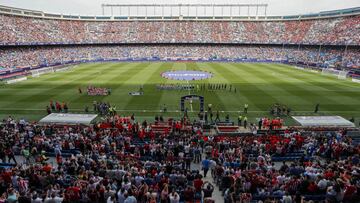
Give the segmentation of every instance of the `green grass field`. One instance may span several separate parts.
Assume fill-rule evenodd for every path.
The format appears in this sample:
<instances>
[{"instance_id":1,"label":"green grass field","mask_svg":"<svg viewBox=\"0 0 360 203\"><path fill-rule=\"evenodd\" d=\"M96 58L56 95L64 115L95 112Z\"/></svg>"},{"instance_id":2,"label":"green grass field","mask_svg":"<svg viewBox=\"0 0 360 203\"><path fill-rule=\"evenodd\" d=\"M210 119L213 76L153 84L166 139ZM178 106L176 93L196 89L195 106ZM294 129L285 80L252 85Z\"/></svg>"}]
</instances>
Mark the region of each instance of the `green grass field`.
<instances>
[{"instance_id":1,"label":"green grass field","mask_svg":"<svg viewBox=\"0 0 360 203\"><path fill-rule=\"evenodd\" d=\"M159 73L170 70L204 70L213 72L215 76L207 80L191 82L192 83L212 83L231 84L237 88L237 93L225 91L209 91L191 92L205 97L205 106L209 103L213 104L213 109L222 111L222 118L229 113L234 120L239 115L238 111L242 110L245 102L249 104L249 117L251 122L259 117L268 114L271 105L278 102L289 106L296 115L311 115L317 102L320 104L320 115L339 115L348 118L354 116L358 124L360 117L360 85L347 80L340 80L332 76L326 76L319 74L295 69L287 65L275 64L218 63L170 63L153 62L149 63L98 63L77 65L74 69L63 72L48 74L15 84L0 86L0 119L11 115L18 118L23 117L29 120L38 120L46 115L45 108L51 100L68 103L70 112L84 112L84 106L88 105L92 110L92 101L105 101L116 105L119 114L128 115L133 112L137 117L152 119L160 110L165 103L169 112L164 116L180 117L180 97L188 94L188 91L157 91L154 85L162 83L188 83L184 81L173 81L162 78ZM113 93L109 96L90 96L78 94L78 87L84 88L89 85L111 88ZM129 92L139 90L140 85L144 85L144 96L129 96ZM199 108L194 102L194 111ZM288 124L292 124L293 120L287 119ZM198 112L194 112L190 115L195 116Z\"/></svg>"}]
</instances>

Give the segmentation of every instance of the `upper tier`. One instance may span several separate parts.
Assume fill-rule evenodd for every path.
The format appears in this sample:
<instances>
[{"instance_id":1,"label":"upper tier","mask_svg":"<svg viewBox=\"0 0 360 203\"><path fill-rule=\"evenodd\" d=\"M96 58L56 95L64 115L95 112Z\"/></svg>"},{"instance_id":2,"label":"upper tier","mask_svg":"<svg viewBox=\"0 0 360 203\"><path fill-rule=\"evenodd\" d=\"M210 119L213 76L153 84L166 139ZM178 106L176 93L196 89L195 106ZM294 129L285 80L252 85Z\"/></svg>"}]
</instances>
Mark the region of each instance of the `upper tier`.
<instances>
[{"instance_id":1,"label":"upper tier","mask_svg":"<svg viewBox=\"0 0 360 203\"><path fill-rule=\"evenodd\" d=\"M8 14L0 13L0 45L6 45L17 44L21 45L38 44L82 44L105 43L219 43L268 44L289 44L344 45L360 45L360 14L355 15L308 19L286 20L278 20L274 21L268 20L222 20L218 21L210 20L205 21L195 20L130 20L119 21L117 20L107 21L69 20Z\"/></svg>"}]
</instances>

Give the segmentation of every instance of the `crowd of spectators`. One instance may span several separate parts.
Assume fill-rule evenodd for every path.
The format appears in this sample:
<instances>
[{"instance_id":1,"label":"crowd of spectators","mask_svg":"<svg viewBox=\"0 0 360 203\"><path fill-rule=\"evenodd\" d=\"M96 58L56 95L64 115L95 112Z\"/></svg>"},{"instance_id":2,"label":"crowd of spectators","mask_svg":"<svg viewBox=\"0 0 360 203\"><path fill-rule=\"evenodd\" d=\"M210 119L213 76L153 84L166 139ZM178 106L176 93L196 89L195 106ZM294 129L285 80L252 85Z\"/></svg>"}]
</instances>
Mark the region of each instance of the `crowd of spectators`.
<instances>
[{"instance_id":1,"label":"crowd of spectators","mask_svg":"<svg viewBox=\"0 0 360 203\"><path fill-rule=\"evenodd\" d=\"M254 136L249 136L230 139L224 139L220 141L214 142L210 146L213 159L219 164L212 168L213 177L225 196L225 202L246 201L249 199L265 201L275 199L285 202L303 202L310 199L317 201L336 202L356 202L360 201L360 181L359 177L360 173L359 162L359 146L353 146L350 139L340 132L334 134L318 133L313 132L307 135L294 131L287 130L283 137L271 135L258 137ZM307 159L304 155L298 161L284 162L277 167L272 160L273 157L280 156L290 153L295 153L303 149Z\"/></svg>"},{"instance_id":2,"label":"crowd of spectators","mask_svg":"<svg viewBox=\"0 0 360 203\"><path fill-rule=\"evenodd\" d=\"M34 67L68 63L75 61L132 59L147 59L151 58L164 59L176 59L180 58L199 59L246 59L269 60L285 60L319 66L351 67L357 69L360 65L360 52L358 48L343 46L347 45L360 45L359 31L360 16L354 16L307 20L269 21L95 21L61 20L47 19L6 15L0 14L0 44L4 45L15 44L21 45L46 44L59 44L58 46L48 47L35 46L24 48L0 48L0 73L8 71L15 67ZM264 44L260 46L251 45L247 46L203 45L143 45L123 45L108 45L115 43L223 43ZM60 46L65 44L79 44L79 46ZM319 45L312 47L303 46L304 44ZM339 47L324 46L326 45L343 45ZM273 46L269 44L277 44L280 46Z\"/></svg>"},{"instance_id":3,"label":"crowd of spectators","mask_svg":"<svg viewBox=\"0 0 360 203\"><path fill-rule=\"evenodd\" d=\"M96 87L92 86L88 86L87 89L87 94L91 96L104 96L109 95L109 90L106 88Z\"/></svg>"},{"instance_id":4,"label":"crowd of spectators","mask_svg":"<svg viewBox=\"0 0 360 203\"><path fill-rule=\"evenodd\" d=\"M43 126L23 120L17 121L9 117L0 126L0 159L5 163L16 163L7 167L2 166L0 173L0 201L20 202L105 202L109 203L158 202L191 202L202 199L206 202L214 202L213 192L215 184L222 193L226 203L240 202L280 200L284 202L305 202L309 200L333 202L360 202L360 146L353 145L351 138L346 135L346 131L340 130L329 133L288 129L281 135L267 134L235 137L204 135L201 125L195 121L191 123L185 119L181 120L156 121L156 125L165 125L174 127L160 133L155 131L154 125L145 121L137 122L134 115L130 117L115 116L107 117L100 125L88 126L66 126L47 125ZM274 157L285 156L290 153L302 153L299 159L281 163L272 161ZM205 181L204 177L213 176L213 183ZM14 154L21 154L22 160L16 160ZM50 161L48 154L55 156L55 161ZM194 168L195 163L201 163L201 168Z\"/></svg>"},{"instance_id":5,"label":"crowd of spectators","mask_svg":"<svg viewBox=\"0 0 360 203\"><path fill-rule=\"evenodd\" d=\"M179 59L186 60L216 60L220 59L233 60L262 60L283 61L300 62L307 64L319 66L360 67L360 53L359 49L353 48L343 49L345 48L336 48L324 47L319 50L319 48L301 47L263 46L251 46L195 45L170 45L138 46L122 46L118 45L114 46L103 45L99 46L41 47L21 48L12 48L0 49L0 67L9 68L14 68L46 66L57 64L64 64L76 61L109 60L121 60L136 59L149 60L147 59L175 60Z\"/></svg>"},{"instance_id":6,"label":"crowd of spectators","mask_svg":"<svg viewBox=\"0 0 360 203\"><path fill-rule=\"evenodd\" d=\"M202 143L198 141L200 134L191 132L201 131L200 127L192 126L192 130L184 132L180 130L166 132L162 134L154 132L146 121L140 123L136 122L134 116L124 118L116 116L107 118L102 124L91 126L57 126L53 125L41 126L35 123L29 123L24 120L16 121L9 116L0 126L0 159L8 165L1 165L0 176L0 202L35 202L39 203L62 202L105 202L109 203L164 202L176 203L182 201L192 202L203 198L202 191L205 186L207 202L214 202L211 198L211 192L206 189L213 184L203 182L201 173L192 167L193 163L193 151L201 149ZM183 126L188 122L184 120L173 124ZM14 154L21 154L23 159L15 158ZM50 154L56 159L49 158Z\"/></svg>"},{"instance_id":7,"label":"crowd of spectators","mask_svg":"<svg viewBox=\"0 0 360 203\"><path fill-rule=\"evenodd\" d=\"M359 32L360 16L338 17L322 19L306 20L264 21L112 21L108 22L102 21L57 20L15 16L7 15L0 15L0 44L73 44L96 43L185 43L193 42L200 43L250 43L299 44L320 44L343 45L347 44L356 45L360 44Z\"/></svg>"}]
</instances>

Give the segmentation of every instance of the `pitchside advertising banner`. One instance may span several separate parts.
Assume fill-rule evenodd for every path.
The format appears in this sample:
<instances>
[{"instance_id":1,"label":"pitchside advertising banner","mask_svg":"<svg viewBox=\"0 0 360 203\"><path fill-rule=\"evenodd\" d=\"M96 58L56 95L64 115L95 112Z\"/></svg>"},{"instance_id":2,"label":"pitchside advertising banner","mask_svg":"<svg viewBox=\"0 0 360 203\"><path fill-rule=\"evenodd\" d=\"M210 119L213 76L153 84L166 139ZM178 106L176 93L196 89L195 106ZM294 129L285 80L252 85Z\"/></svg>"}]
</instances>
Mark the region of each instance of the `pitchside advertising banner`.
<instances>
[{"instance_id":1,"label":"pitchside advertising banner","mask_svg":"<svg viewBox=\"0 0 360 203\"><path fill-rule=\"evenodd\" d=\"M14 79L10 80L8 80L7 79L6 84L10 84L17 83L18 82L27 80L27 77L21 77L19 78Z\"/></svg>"},{"instance_id":2,"label":"pitchside advertising banner","mask_svg":"<svg viewBox=\"0 0 360 203\"><path fill-rule=\"evenodd\" d=\"M139 96L143 95L143 92L129 92L129 95L132 96Z\"/></svg>"},{"instance_id":3,"label":"pitchside advertising banner","mask_svg":"<svg viewBox=\"0 0 360 203\"><path fill-rule=\"evenodd\" d=\"M169 71L161 73L161 76L164 78L172 80L184 80L188 81L195 80L199 80L208 79L212 77L213 75L212 73L204 71L190 71L186 70L180 71Z\"/></svg>"},{"instance_id":4,"label":"pitchside advertising banner","mask_svg":"<svg viewBox=\"0 0 360 203\"><path fill-rule=\"evenodd\" d=\"M356 79L357 78L352 78L352 80L353 82L360 83L360 78Z\"/></svg>"}]
</instances>

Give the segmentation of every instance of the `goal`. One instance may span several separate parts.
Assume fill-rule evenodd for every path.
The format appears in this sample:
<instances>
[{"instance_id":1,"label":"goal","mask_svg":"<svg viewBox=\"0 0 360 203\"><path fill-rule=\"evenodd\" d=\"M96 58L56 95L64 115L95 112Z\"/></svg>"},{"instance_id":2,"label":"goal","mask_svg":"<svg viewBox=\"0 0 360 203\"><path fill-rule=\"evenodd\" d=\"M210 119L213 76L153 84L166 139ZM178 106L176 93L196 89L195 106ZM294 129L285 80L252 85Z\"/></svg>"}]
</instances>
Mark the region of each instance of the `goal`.
<instances>
[{"instance_id":1,"label":"goal","mask_svg":"<svg viewBox=\"0 0 360 203\"><path fill-rule=\"evenodd\" d=\"M50 73L54 72L54 69L51 67L47 68L43 68L34 70L31 71L32 77L38 77L43 74Z\"/></svg>"},{"instance_id":2,"label":"goal","mask_svg":"<svg viewBox=\"0 0 360 203\"><path fill-rule=\"evenodd\" d=\"M340 71L338 75L338 79L346 79L349 72L350 71Z\"/></svg>"},{"instance_id":3,"label":"goal","mask_svg":"<svg viewBox=\"0 0 360 203\"><path fill-rule=\"evenodd\" d=\"M322 70L322 74L325 75L331 75L337 77L339 79L346 79L347 77L347 75L349 72L350 71L338 70L331 68L323 68Z\"/></svg>"},{"instance_id":4,"label":"goal","mask_svg":"<svg viewBox=\"0 0 360 203\"><path fill-rule=\"evenodd\" d=\"M322 74L327 75L332 75L337 76L339 72L340 71L332 68L323 68L322 70Z\"/></svg>"}]
</instances>

